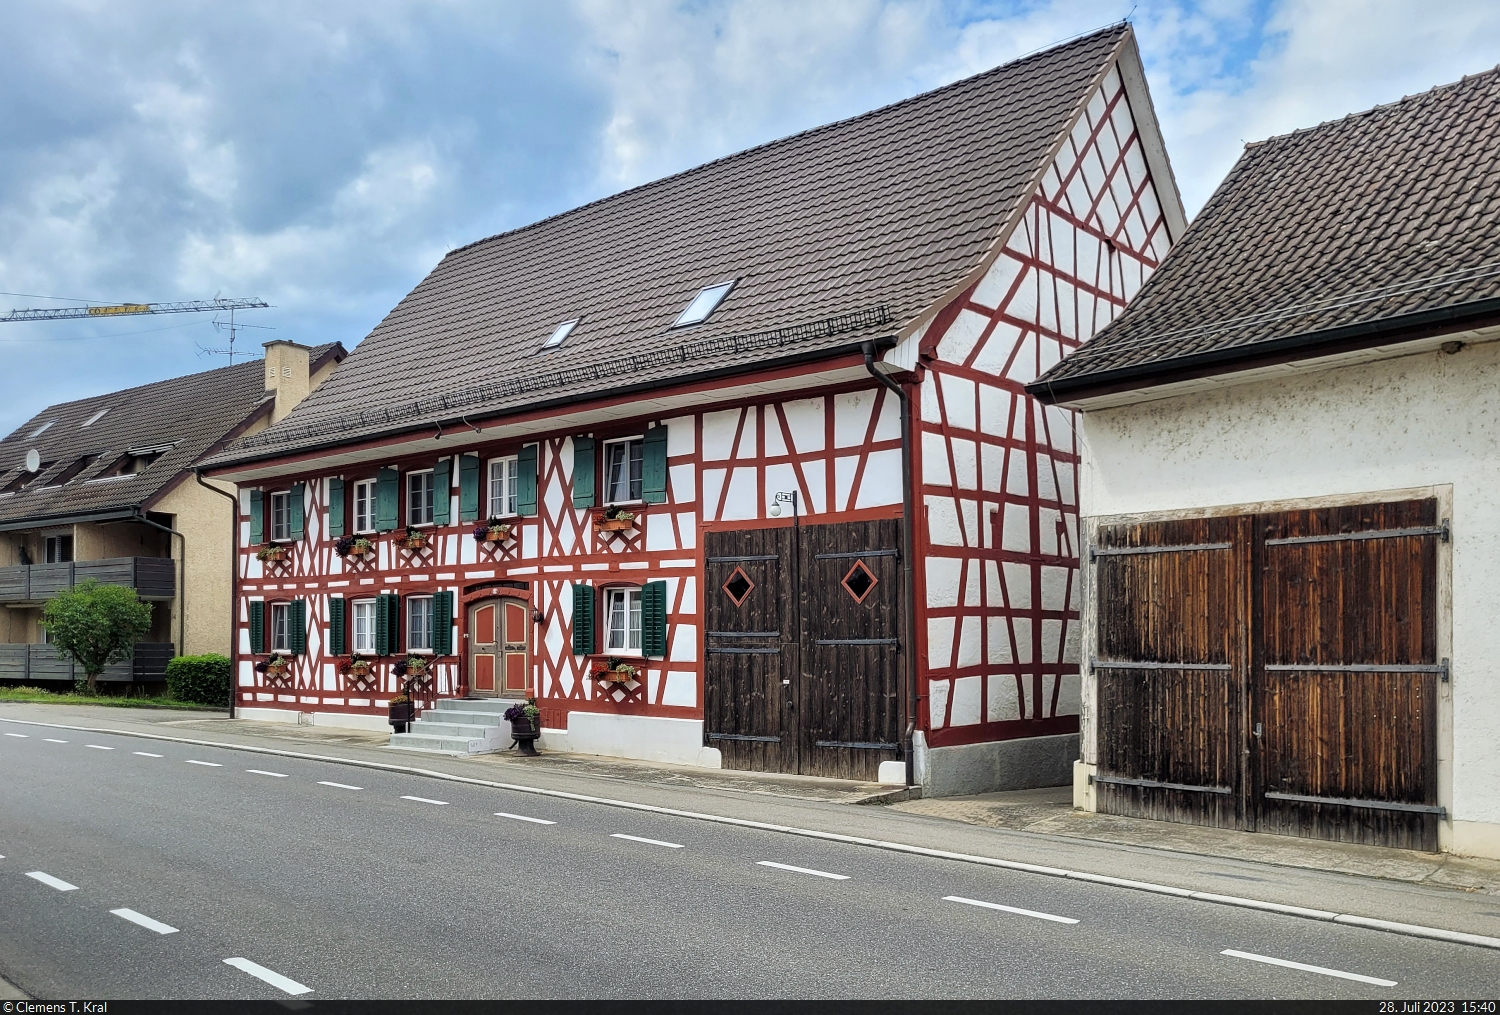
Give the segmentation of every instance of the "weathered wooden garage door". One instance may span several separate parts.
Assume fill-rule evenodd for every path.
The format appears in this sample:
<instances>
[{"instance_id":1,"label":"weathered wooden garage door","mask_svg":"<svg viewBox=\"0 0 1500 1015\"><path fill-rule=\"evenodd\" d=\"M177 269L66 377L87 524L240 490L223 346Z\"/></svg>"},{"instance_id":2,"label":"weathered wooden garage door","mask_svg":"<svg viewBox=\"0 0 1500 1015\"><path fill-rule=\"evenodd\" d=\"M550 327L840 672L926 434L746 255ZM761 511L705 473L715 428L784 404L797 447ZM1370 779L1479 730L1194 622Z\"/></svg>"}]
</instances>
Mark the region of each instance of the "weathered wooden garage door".
<instances>
[{"instance_id":1,"label":"weathered wooden garage door","mask_svg":"<svg viewBox=\"0 0 1500 1015\"><path fill-rule=\"evenodd\" d=\"M1097 659L1099 772L1096 776L1099 807L1107 812L1427 850L1437 847L1436 724L1437 683L1447 673L1436 646L1436 546L1445 535L1432 500L1286 513L1111 527L1100 532L1094 559L1099 621Z\"/></svg>"},{"instance_id":2,"label":"weathered wooden garage door","mask_svg":"<svg viewBox=\"0 0 1500 1015\"><path fill-rule=\"evenodd\" d=\"M722 750L726 767L874 781L880 762L899 758L899 521L879 520L870 522L710 532L705 539L705 714L707 743Z\"/></svg>"}]
</instances>

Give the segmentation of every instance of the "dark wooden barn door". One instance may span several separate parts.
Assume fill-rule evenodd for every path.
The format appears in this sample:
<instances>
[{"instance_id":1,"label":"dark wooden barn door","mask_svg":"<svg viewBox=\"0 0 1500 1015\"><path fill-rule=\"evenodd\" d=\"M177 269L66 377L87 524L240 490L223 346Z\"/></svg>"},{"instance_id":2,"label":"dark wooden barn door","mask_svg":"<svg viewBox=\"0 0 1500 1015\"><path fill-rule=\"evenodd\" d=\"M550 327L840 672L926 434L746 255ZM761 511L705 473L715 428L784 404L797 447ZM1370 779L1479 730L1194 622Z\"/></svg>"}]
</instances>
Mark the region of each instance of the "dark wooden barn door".
<instances>
[{"instance_id":1,"label":"dark wooden barn door","mask_svg":"<svg viewBox=\"0 0 1500 1015\"><path fill-rule=\"evenodd\" d=\"M1437 684L1444 670L1437 656L1436 580L1439 527L1434 500L1288 513L1260 518L1257 631L1262 658L1258 659L1253 705L1259 827L1265 831L1436 851L1439 814L1436 769Z\"/></svg>"},{"instance_id":2,"label":"dark wooden barn door","mask_svg":"<svg viewBox=\"0 0 1500 1015\"><path fill-rule=\"evenodd\" d=\"M883 521L707 532L705 539L705 734L708 744L722 750L724 767L874 781L880 762L900 757L899 521Z\"/></svg>"},{"instance_id":3,"label":"dark wooden barn door","mask_svg":"<svg viewBox=\"0 0 1500 1015\"><path fill-rule=\"evenodd\" d=\"M757 529L707 532L705 538L705 728L708 745L720 749L725 768L754 771L797 772L797 741L789 675L795 671L798 646L794 603L790 529L782 528Z\"/></svg>"},{"instance_id":4,"label":"dark wooden barn door","mask_svg":"<svg viewBox=\"0 0 1500 1015\"><path fill-rule=\"evenodd\" d=\"M1437 848L1436 725L1437 682L1446 674L1436 644L1437 543L1444 535L1433 500L1272 514L1106 527L1093 555L1098 610L1096 673L1099 763L1095 780L1099 808L1105 812L1428 850Z\"/></svg>"}]
</instances>

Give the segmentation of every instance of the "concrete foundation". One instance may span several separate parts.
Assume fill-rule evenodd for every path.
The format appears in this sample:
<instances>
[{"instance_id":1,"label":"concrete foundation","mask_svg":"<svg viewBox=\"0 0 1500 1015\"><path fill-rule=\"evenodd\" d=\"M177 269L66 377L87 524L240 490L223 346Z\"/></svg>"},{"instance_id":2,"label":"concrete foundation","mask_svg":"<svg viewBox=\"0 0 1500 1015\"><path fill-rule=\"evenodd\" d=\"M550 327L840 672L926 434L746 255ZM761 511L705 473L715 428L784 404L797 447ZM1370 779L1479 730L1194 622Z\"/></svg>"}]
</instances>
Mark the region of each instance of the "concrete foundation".
<instances>
[{"instance_id":1,"label":"concrete foundation","mask_svg":"<svg viewBox=\"0 0 1500 1015\"><path fill-rule=\"evenodd\" d=\"M1068 785L1073 781L1073 765L1079 756L1079 734L1066 734L950 747L928 748L923 740L918 745L917 772L924 797L959 796L990 792Z\"/></svg>"}]
</instances>

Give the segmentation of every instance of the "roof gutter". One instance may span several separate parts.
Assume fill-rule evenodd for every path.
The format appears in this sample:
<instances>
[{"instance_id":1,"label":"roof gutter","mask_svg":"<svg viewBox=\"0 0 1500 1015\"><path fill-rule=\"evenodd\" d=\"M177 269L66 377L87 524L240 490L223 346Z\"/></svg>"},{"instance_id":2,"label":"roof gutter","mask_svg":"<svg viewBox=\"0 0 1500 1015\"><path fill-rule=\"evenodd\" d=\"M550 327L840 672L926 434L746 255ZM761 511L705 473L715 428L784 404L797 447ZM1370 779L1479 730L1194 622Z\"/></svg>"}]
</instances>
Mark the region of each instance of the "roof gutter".
<instances>
[{"instance_id":1,"label":"roof gutter","mask_svg":"<svg viewBox=\"0 0 1500 1015\"><path fill-rule=\"evenodd\" d=\"M132 506L102 511L44 516L0 523L0 532L20 531L52 526L135 519L139 510L138 506Z\"/></svg>"},{"instance_id":2,"label":"roof gutter","mask_svg":"<svg viewBox=\"0 0 1500 1015\"><path fill-rule=\"evenodd\" d=\"M375 439L448 428L471 427L475 421L493 420L523 413L533 413L563 406L572 406L590 397L632 395L651 391L667 386L661 382L647 382L635 385L621 385L605 391L566 395L494 411L470 411L350 436L334 436L305 447L275 449L259 454L253 452L203 466L201 470L212 475L220 471L276 459L314 449L331 449L360 444ZM875 339L863 338L814 352L768 360L762 360L670 378L670 385L687 384L724 378L851 355L863 355L863 346L873 343L877 349L886 349L898 344L895 335Z\"/></svg>"},{"instance_id":3,"label":"roof gutter","mask_svg":"<svg viewBox=\"0 0 1500 1015\"><path fill-rule=\"evenodd\" d=\"M1416 313L1300 334L1234 348L1213 350L1174 359L1052 380L1045 375L1025 386L1028 393L1047 404L1166 385L1171 383L1385 345L1394 342L1406 342L1500 322L1500 296Z\"/></svg>"}]
</instances>

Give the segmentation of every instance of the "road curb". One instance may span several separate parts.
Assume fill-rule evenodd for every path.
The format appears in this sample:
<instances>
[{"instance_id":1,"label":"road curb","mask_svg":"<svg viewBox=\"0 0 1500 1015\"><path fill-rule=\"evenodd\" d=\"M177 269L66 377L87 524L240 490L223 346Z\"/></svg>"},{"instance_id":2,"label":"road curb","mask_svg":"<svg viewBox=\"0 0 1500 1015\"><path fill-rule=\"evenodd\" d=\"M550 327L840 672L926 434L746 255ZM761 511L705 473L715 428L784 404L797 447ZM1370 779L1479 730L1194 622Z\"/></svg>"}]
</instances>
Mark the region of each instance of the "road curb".
<instances>
[{"instance_id":1,"label":"road curb","mask_svg":"<svg viewBox=\"0 0 1500 1015\"><path fill-rule=\"evenodd\" d=\"M1205 892L1153 883L862 837L568 792L494 781L402 765L127 730L79 726L0 717L3 723L133 737L329 763L415 775L447 781L570 800L848 844L1091 883L1289 916L1496 950L1500 950L1499 938Z\"/></svg>"}]
</instances>

